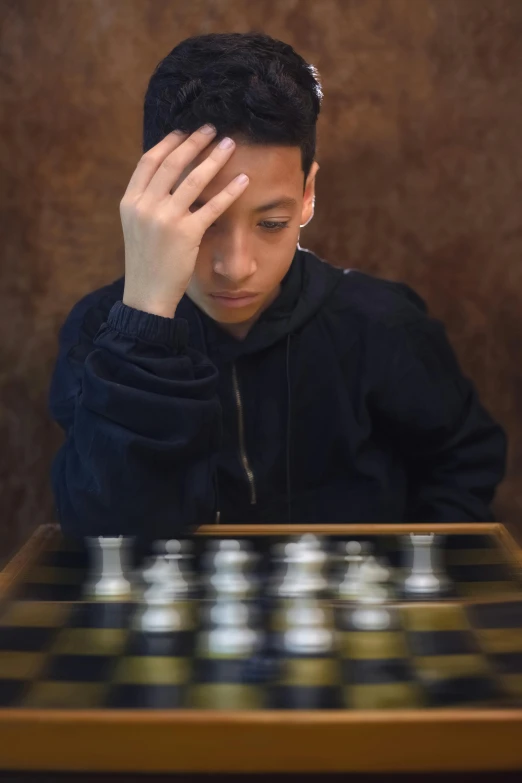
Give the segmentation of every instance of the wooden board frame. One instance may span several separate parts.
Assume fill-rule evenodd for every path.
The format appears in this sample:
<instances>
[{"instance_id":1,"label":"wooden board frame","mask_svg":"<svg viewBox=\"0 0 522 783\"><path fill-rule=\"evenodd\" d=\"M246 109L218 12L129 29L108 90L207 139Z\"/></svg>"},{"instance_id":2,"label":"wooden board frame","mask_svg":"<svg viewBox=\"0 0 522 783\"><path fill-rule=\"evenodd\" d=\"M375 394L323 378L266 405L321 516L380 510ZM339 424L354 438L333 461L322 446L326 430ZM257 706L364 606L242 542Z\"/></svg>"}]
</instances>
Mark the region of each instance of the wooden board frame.
<instances>
[{"instance_id":1,"label":"wooden board frame","mask_svg":"<svg viewBox=\"0 0 522 783\"><path fill-rule=\"evenodd\" d=\"M431 772L507 770L522 769L522 709L454 709L301 711L121 710L53 710L0 708L0 770L123 772L183 772L187 773L224 772ZM514 564L522 567L522 552L517 542L501 523L464 523L460 524L336 525L211 526L198 529L198 536L296 535L306 532L355 535L430 532L495 535ZM59 535L57 525L41 526L0 574L0 599L6 597L35 562L52 537Z\"/></svg>"}]
</instances>

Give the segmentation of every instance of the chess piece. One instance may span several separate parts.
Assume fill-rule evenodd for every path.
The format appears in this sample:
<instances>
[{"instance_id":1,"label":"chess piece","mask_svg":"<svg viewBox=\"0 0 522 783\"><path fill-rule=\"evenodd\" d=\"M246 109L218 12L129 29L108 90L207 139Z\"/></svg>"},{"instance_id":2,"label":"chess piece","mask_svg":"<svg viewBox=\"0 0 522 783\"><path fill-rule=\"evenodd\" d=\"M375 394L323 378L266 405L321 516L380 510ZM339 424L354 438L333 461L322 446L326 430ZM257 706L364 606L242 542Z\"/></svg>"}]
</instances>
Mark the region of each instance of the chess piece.
<instances>
[{"instance_id":1,"label":"chess piece","mask_svg":"<svg viewBox=\"0 0 522 783\"><path fill-rule=\"evenodd\" d=\"M217 626L208 631L208 644L209 652L219 655L236 656L240 657L251 654L259 647L260 636L259 632L249 627L248 622L248 610L246 605L240 601L224 599L218 599L211 609L210 614L211 622Z\"/></svg>"},{"instance_id":2,"label":"chess piece","mask_svg":"<svg viewBox=\"0 0 522 783\"><path fill-rule=\"evenodd\" d=\"M389 627L391 622L390 612L382 605L388 598L389 592L384 583L388 580L390 574L389 570L379 564L375 558L370 554L359 567L359 577L360 581L357 599L359 605L354 611L351 616L352 625L359 630L383 630Z\"/></svg>"},{"instance_id":3,"label":"chess piece","mask_svg":"<svg viewBox=\"0 0 522 783\"><path fill-rule=\"evenodd\" d=\"M169 595L171 599L178 598L186 595L188 591L188 584L186 579L180 568L180 562L182 557L181 550L182 549L180 541L172 539L167 541L157 541L155 547L158 554L152 565L143 572L143 576L146 582L162 584L165 595Z\"/></svg>"},{"instance_id":4,"label":"chess piece","mask_svg":"<svg viewBox=\"0 0 522 783\"><path fill-rule=\"evenodd\" d=\"M192 593L197 589L199 582L199 578L193 567L194 559L194 554L192 541L188 540L180 540L180 553L179 566L181 573L187 584L187 592Z\"/></svg>"},{"instance_id":5,"label":"chess piece","mask_svg":"<svg viewBox=\"0 0 522 783\"><path fill-rule=\"evenodd\" d=\"M304 598L298 598L293 601L291 607L287 609L286 614L287 628L284 634L284 648L291 653L315 655L331 651L333 644L333 632L326 625L326 613L319 605L316 599Z\"/></svg>"},{"instance_id":6,"label":"chess piece","mask_svg":"<svg viewBox=\"0 0 522 783\"><path fill-rule=\"evenodd\" d=\"M298 544L303 544L310 549L322 549L321 539L316 535L312 533L308 533L300 536L298 540Z\"/></svg>"},{"instance_id":7,"label":"chess piece","mask_svg":"<svg viewBox=\"0 0 522 783\"><path fill-rule=\"evenodd\" d=\"M181 546L179 541L172 540L165 542L158 542L157 547L160 551L164 549L167 554L157 556L152 566L144 570L143 575L144 579L150 585L144 593L146 608L141 617L140 625L142 630L148 632L173 632L181 629L182 619L179 608L176 604L175 599L185 595L187 588L187 584L179 568L179 562Z\"/></svg>"},{"instance_id":8,"label":"chess piece","mask_svg":"<svg viewBox=\"0 0 522 783\"><path fill-rule=\"evenodd\" d=\"M327 582L322 573L323 568L327 560L327 554L313 543L303 540L293 543L288 543L285 547L285 561L287 565L287 571L283 580L277 591L279 596L286 597L302 597L318 595L327 589Z\"/></svg>"},{"instance_id":9,"label":"chess piece","mask_svg":"<svg viewBox=\"0 0 522 783\"><path fill-rule=\"evenodd\" d=\"M144 595L147 606L141 617L140 625L142 630L146 632L157 633L165 633L181 630L182 624L182 618L179 608L163 590L161 583L153 583L147 590Z\"/></svg>"},{"instance_id":10,"label":"chess piece","mask_svg":"<svg viewBox=\"0 0 522 783\"><path fill-rule=\"evenodd\" d=\"M277 589L277 595L284 597L292 595L292 588L295 582L298 570L297 567L298 560L297 555L299 549L299 545L294 542L290 542L283 546L283 561L286 565L286 570L280 585Z\"/></svg>"},{"instance_id":11,"label":"chess piece","mask_svg":"<svg viewBox=\"0 0 522 783\"><path fill-rule=\"evenodd\" d=\"M268 586L268 590L271 595L279 595L279 588L284 580L286 571L285 558L285 544L280 541L278 541L271 546L269 558L270 566L270 571L266 578L266 582Z\"/></svg>"},{"instance_id":12,"label":"chess piece","mask_svg":"<svg viewBox=\"0 0 522 783\"><path fill-rule=\"evenodd\" d=\"M189 589L188 582L181 568L182 552L182 546L179 540L172 539L165 542L165 551L166 549L165 559L169 568L169 584L172 597L180 597L186 595Z\"/></svg>"},{"instance_id":13,"label":"chess piece","mask_svg":"<svg viewBox=\"0 0 522 783\"><path fill-rule=\"evenodd\" d=\"M242 548L239 541L230 539L225 539L220 542L219 550L213 556L213 572L210 577L210 584L219 598L238 599L246 597L253 591L253 585L247 577L245 571L251 560L249 551Z\"/></svg>"},{"instance_id":14,"label":"chess piece","mask_svg":"<svg viewBox=\"0 0 522 783\"><path fill-rule=\"evenodd\" d=\"M338 593L340 598L347 599L353 599L358 595L360 587L360 582L359 573L361 564L363 563L364 557L361 543L357 541L349 541L344 546L345 554L343 558L348 565L344 577L338 587Z\"/></svg>"},{"instance_id":15,"label":"chess piece","mask_svg":"<svg viewBox=\"0 0 522 783\"><path fill-rule=\"evenodd\" d=\"M437 562L437 549L435 545L435 533L429 534L410 534L409 538L413 547L413 556L411 572L405 580L403 585L406 595L423 596L436 595L447 590L449 586L449 580L441 572Z\"/></svg>"},{"instance_id":16,"label":"chess piece","mask_svg":"<svg viewBox=\"0 0 522 783\"><path fill-rule=\"evenodd\" d=\"M100 575L92 589L95 596L109 598L127 597L131 591L131 587L123 572L123 560L125 548L124 536L112 537L105 537L99 536L90 540L98 557L97 571Z\"/></svg>"}]
</instances>

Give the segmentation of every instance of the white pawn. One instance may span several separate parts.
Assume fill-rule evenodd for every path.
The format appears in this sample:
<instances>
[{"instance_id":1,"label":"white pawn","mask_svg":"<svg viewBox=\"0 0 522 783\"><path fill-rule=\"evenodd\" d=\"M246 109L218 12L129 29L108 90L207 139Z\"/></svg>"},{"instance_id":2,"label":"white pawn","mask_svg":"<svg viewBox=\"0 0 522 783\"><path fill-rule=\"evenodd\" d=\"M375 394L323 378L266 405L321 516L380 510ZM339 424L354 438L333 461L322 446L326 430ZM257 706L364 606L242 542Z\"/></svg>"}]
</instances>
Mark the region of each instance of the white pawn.
<instances>
[{"instance_id":1,"label":"white pawn","mask_svg":"<svg viewBox=\"0 0 522 783\"><path fill-rule=\"evenodd\" d=\"M193 588L197 587L198 582L198 578L192 567L192 563L194 559L193 548L192 542L187 540L182 540L180 543L180 553L179 567L182 575L187 585L187 592L191 592Z\"/></svg>"},{"instance_id":2,"label":"white pawn","mask_svg":"<svg viewBox=\"0 0 522 783\"><path fill-rule=\"evenodd\" d=\"M165 560L168 566L169 582L169 587L172 597L180 597L186 595L189 589L188 583L181 569L182 550L181 541L172 539L165 543L165 549L166 551Z\"/></svg>"},{"instance_id":3,"label":"white pawn","mask_svg":"<svg viewBox=\"0 0 522 783\"><path fill-rule=\"evenodd\" d=\"M268 577L268 589L271 595L279 595L279 589L284 580L286 571L285 558L285 544L278 542L270 548L270 561L272 569Z\"/></svg>"},{"instance_id":4,"label":"white pawn","mask_svg":"<svg viewBox=\"0 0 522 783\"><path fill-rule=\"evenodd\" d=\"M144 632L173 632L181 629L182 619L179 608L175 603L175 599L185 596L188 590L188 585L179 567L181 556L181 543L177 540L157 541L156 546L158 553L152 565L143 571L143 577L149 585L143 596L147 606L141 617L141 627Z\"/></svg>"},{"instance_id":5,"label":"white pawn","mask_svg":"<svg viewBox=\"0 0 522 783\"><path fill-rule=\"evenodd\" d=\"M141 617L141 627L144 632L172 632L181 630L182 622L181 613L172 598L167 572L160 569L154 570L150 568L148 572L149 581L151 581L150 587L146 590L144 596L147 606Z\"/></svg>"},{"instance_id":6,"label":"white pawn","mask_svg":"<svg viewBox=\"0 0 522 783\"><path fill-rule=\"evenodd\" d=\"M360 588L360 568L364 559L361 542L355 541L349 541L344 546L345 554L344 559L348 564L344 577L338 587L338 593L341 598L354 598L358 595Z\"/></svg>"},{"instance_id":7,"label":"white pawn","mask_svg":"<svg viewBox=\"0 0 522 783\"><path fill-rule=\"evenodd\" d=\"M214 555L213 562L214 572L210 578L210 584L218 596L222 598L237 599L248 596L252 590L252 586L244 572L251 559L249 552L241 548L240 542L236 540L224 539L220 544L218 551Z\"/></svg>"},{"instance_id":8,"label":"white pawn","mask_svg":"<svg viewBox=\"0 0 522 783\"><path fill-rule=\"evenodd\" d=\"M152 585L146 592L147 607L141 617L141 629L146 632L153 633L165 633L178 631L182 629L182 617L178 607L173 603L161 592L161 588Z\"/></svg>"},{"instance_id":9,"label":"white pawn","mask_svg":"<svg viewBox=\"0 0 522 783\"><path fill-rule=\"evenodd\" d=\"M305 535L299 543L298 560L298 579L296 587L296 594L307 596L316 595L327 589L328 585L327 581L323 575L323 570L327 561L327 554L321 549L319 540L311 534L308 540Z\"/></svg>"},{"instance_id":10,"label":"white pawn","mask_svg":"<svg viewBox=\"0 0 522 783\"><path fill-rule=\"evenodd\" d=\"M278 591L279 595L285 597L299 597L313 596L327 589L327 582L322 573L323 568L327 560L327 555L324 551L307 541L299 541L295 543L288 543L285 548L285 561L287 565L287 571Z\"/></svg>"},{"instance_id":11,"label":"white pawn","mask_svg":"<svg viewBox=\"0 0 522 783\"><path fill-rule=\"evenodd\" d=\"M326 615L324 610L320 607L315 599L296 599L286 613L287 629L284 634L284 646L286 650L293 653L315 655L330 651L333 645L333 632L326 627Z\"/></svg>"},{"instance_id":12,"label":"white pawn","mask_svg":"<svg viewBox=\"0 0 522 783\"><path fill-rule=\"evenodd\" d=\"M293 589L299 573L298 566L299 559L298 561L299 544L294 542L289 542L283 547L284 557L284 563L286 563L286 570L282 581L277 590L277 594L282 597L285 597L293 595Z\"/></svg>"},{"instance_id":13,"label":"white pawn","mask_svg":"<svg viewBox=\"0 0 522 783\"><path fill-rule=\"evenodd\" d=\"M321 549L321 539L316 535L312 533L308 533L300 536L297 542L306 546L310 549Z\"/></svg>"},{"instance_id":14,"label":"white pawn","mask_svg":"<svg viewBox=\"0 0 522 783\"><path fill-rule=\"evenodd\" d=\"M131 590L130 584L123 574L122 562L124 554L124 540L123 536L113 537L105 537L99 536L92 542L96 548L99 556L98 570L100 577L93 587L93 591L96 596L111 598L124 597L129 595Z\"/></svg>"},{"instance_id":15,"label":"white pawn","mask_svg":"<svg viewBox=\"0 0 522 783\"><path fill-rule=\"evenodd\" d=\"M217 626L208 632L208 644L209 652L219 655L241 656L251 654L258 647L260 634L248 626L248 610L246 605L239 601L218 599L210 612L211 621Z\"/></svg>"},{"instance_id":16,"label":"white pawn","mask_svg":"<svg viewBox=\"0 0 522 783\"><path fill-rule=\"evenodd\" d=\"M352 614L351 619L353 626L360 630L383 630L389 627L391 620L390 613L382 604L387 600L389 593L387 587L383 584L389 577L389 570L379 564L373 556L368 556L359 568L360 586L357 600L360 605Z\"/></svg>"}]
</instances>

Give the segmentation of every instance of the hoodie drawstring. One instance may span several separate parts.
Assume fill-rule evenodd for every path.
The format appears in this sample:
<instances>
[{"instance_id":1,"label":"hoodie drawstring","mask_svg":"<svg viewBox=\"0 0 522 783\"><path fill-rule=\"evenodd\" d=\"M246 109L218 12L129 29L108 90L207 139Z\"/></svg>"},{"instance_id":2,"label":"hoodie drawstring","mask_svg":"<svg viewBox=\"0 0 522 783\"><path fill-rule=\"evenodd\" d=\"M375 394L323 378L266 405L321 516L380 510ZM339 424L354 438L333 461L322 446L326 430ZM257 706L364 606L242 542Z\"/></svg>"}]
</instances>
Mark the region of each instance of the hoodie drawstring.
<instances>
[{"instance_id":1,"label":"hoodie drawstring","mask_svg":"<svg viewBox=\"0 0 522 783\"><path fill-rule=\"evenodd\" d=\"M290 465L291 426L291 393L290 370L290 340L293 334L289 333L287 337L286 364L287 385L288 393L287 435L286 440L286 469L287 491L288 524L292 523L291 494Z\"/></svg>"},{"instance_id":2,"label":"hoodie drawstring","mask_svg":"<svg viewBox=\"0 0 522 783\"><path fill-rule=\"evenodd\" d=\"M213 482L216 500L214 522L215 524L219 524L220 518L219 484L218 481L218 473L217 469L214 469L213 478ZM200 316L196 309L194 309L197 319L202 342L204 347L204 354L208 357L208 347L204 330Z\"/></svg>"},{"instance_id":3,"label":"hoodie drawstring","mask_svg":"<svg viewBox=\"0 0 522 783\"><path fill-rule=\"evenodd\" d=\"M291 444L291 416L292 412L291 401L290 359L290 343L293 333L287 334L286 351L286 368L288 399L287 429L286 438L286 487L288 518L288 523L292 524L292 506L291 489L290 466ZM218 474L217 476L217 469L214 473L214 485L216 496L216 520L219 520L220 511ZM200 316L196 311L197 319L205 354L208 355L208 348L204 331Z\"/></svg>"}]
</instances>

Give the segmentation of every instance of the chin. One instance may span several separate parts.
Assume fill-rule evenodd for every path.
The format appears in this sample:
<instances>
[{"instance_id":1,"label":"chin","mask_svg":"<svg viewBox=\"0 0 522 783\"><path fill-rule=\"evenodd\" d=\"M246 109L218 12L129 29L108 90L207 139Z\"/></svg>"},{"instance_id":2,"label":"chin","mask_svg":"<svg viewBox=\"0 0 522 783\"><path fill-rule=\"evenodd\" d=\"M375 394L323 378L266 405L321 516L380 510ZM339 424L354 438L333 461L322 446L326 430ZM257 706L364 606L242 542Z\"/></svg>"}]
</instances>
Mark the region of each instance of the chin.
<instances>
[{"instance_id":1,"label":"chin","mask_svg":"<svg viewBox=\"0 0 522 783\"><path fill-rule=\"evenodd\" d=\"M248 312L223 313L217 310L212 310L206 312L212 319L218 323L231 325L235 324L239 325L254 322L260 313L260 308L256 308L255 310L248 310Z\"/></svg>"}]
</instances>

